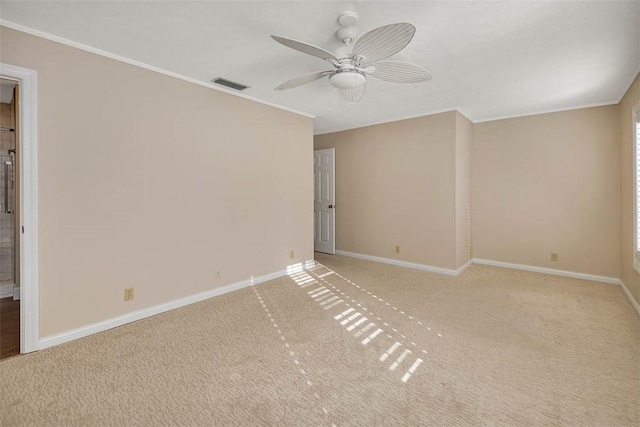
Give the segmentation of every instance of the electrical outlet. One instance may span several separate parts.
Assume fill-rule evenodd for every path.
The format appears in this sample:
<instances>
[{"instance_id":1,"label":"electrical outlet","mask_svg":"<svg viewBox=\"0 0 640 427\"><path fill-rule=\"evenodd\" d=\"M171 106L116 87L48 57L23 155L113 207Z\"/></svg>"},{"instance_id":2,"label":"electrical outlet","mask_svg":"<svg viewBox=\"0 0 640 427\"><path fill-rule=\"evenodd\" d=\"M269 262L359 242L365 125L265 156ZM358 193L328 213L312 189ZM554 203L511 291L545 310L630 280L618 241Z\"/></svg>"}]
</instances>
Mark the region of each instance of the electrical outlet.
<instances>
[{"instance_id":1,"label":"electrical outlet","mask_svg":"<svg viewBox=\"0 0 640 427\"><path fill-rule=\"evenodd\" d=\"M292 249L290 252L290 257L292 260L295 256L295 253Z\"/></svg>"},{"instance_id":2,"label":"electrical outlet","mask_svg":"<svg viewBox=\"0 0 640 427\"><path fill-rule=\"evenodd\" d=\"M395 253L398 254L400 253L400 248L399 246L395 246Z\"/></svg>"},{"instance_id":3,"label":"electrical outlet","mask_svg":"<svg viewBox=\"0 0 640 427\"><path fill-rule=\"evenodd\" d=\"M557 262L558 260L558 254L556 253L551 253L550 256L550 260L554 262Z\"/></svg>"},{"instance_id":4,"label":"electrical outlet","mask_svg":"<svg viewBox=\"0 0 640 427\"><path fill-rule=\"evenodd\" d=\"M132 287L130 288L126 288L124 291L124 301L130 301L134 299L134 288Z\"/></svg>"},{"instance_id":5,"label":"electrical outlet","mask_svg":"<svg viewBox=\"0 0 640 427\"><path fill-rule=\"evenodd\" d=\"M215 278L219 279L220 277L221 279L221 273L220 271L216 271L215 276Z\"/></svg>"}]
</instances>

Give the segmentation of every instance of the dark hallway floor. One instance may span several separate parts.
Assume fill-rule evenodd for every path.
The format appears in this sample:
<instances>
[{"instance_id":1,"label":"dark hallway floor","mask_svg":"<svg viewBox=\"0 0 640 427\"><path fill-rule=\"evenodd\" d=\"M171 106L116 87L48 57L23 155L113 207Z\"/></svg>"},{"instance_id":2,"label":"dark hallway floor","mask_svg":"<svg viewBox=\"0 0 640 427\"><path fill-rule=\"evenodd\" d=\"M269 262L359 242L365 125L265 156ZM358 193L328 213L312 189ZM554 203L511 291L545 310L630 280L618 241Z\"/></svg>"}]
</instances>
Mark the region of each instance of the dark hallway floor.
<instances>
[{"instance_id":1,"label":"dark hallway floor","mask_svg":"<svg viewBox=\"0 0 640 427\"><path fill-rule=\"evenodd\" d=\"M20 354L20 300L14 301L11 297L0 299L0 359L3 359Z\"/></svg>"}]
</instances>

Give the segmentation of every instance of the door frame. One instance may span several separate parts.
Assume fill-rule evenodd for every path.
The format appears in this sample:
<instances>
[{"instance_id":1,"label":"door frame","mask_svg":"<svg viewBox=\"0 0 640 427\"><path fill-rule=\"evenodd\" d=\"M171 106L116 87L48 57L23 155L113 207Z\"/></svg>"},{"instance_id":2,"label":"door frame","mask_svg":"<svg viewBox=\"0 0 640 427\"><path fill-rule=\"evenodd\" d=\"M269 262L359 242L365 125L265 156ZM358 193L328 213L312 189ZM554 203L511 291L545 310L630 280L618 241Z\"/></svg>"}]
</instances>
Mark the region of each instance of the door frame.
<instances>
[{"instance_id":1,"label":"door frame","mask_svg":"<svg viewBox=\"0 0 640 427\"><path fill-rule=\"evenodd\" d=\"M37 71L0 62L0 76L19 81L19 97L19 140L15 142L18 144L20 169L19 178L19 190L20 215L19 219L20 254L20 353L26 353L38 350L39 344L39 312L38 243L38 191L37 126Z\"/></svg>"}]
</instances>

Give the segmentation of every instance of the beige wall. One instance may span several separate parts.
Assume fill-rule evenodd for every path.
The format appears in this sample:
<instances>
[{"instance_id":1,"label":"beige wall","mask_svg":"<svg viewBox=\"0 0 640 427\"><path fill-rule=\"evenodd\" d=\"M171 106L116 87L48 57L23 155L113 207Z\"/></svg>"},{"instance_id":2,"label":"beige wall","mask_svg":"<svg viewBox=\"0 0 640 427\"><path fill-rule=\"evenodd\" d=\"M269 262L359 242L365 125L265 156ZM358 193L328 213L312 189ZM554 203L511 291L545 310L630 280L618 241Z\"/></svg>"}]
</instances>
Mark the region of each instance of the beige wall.
<instances>
[{"instance_id":1,"label":"beige wall","mask_svg":"<svg viewBox=\"0 0 640 427\"><path fill-rule=\"evenodd\" d=\"M315 149L336 148L336 248L340 250L451 269L458 268L456 237L458 223L456 213L456 193L464 200L464 184L457 193L456 176L456 164L463 165L468 161L464 155L456 156L458 112L449 112L440 114L315 136ZM460 125L459 140L460 146L468 146L469 125L465 122ZM395 245L400 246L400 254L395 253ZM465 233L465 228L461 224L460 233ZM466 257L466 234L464 251Z\"/></svg>"},{"instance_id":2,"label":"beige wall","mask_svg":"<svg viewBox=\"0 0 640 427\"><path fill-rule=\"evenodd\" d=\"M289 264L312 258L312 119L300 116L12 30L1 28L0 61L38 71L40 334L44 337L257 276L284 269ZM123 289L135 285L135 300L123 303ZM289 250L295 250L296 259L289 259ZM222 279L213 278L218 269L222 272Z\"/></svg>"},{"instance_id":3,"label":"beige wall","mask_svg":"<svg viewBox=\"0 0 640 427\"><path fill-rule=\"evenodd\" d=\"M640 276L633 267L633 254L634 250L633 237L633 160L632 109L640 100L640 77L638 75L619 105L620 119L620 133L621 155L620 160L621 182L621 235L620 247L621 259L621 279L634 297L636 302L640 303Z\"/></svg>"},{"instance_id":4,"label":"beige wall","mask_svg":"<svg viewBox=\"0 0 640 427\"><path fill-rule=\"evenodd\" d=\"M455 142L456 146L455 155L455 173L456 177L455 186L456 195L455 205L456 227L456 269L467 263L470 259L470 239L469 230L471 194L471 163L472 141L472 124L468 119L458 112L456 112L456 129Z\"/></svg>"},{"instance_id":5,"label":"beige wall","mask_svg":"<svg viewBox=\"0 0 640 427\"><path fill-rule=\"evenodd\" d=\"M472 197L473 212L472 221L474 258L484 259L564 270L616 278L620 277L620 179L619 114L618 106L606 106L474 124L473 135ZM559 262L550 262L550 252L559 253Z\"/></svg>"},{"instance_id":6,"label":"beige wall","mask_svg":"<svg viewBox=\"0 0 640 427\"><path fill-rule=\"evenodd\" d=\"M556 269L614 278L620 277L620 107L613 105L473 124L457 112L447 113L367 127L315 137L315 149L336 147L337 249L446 268L460 268L468 259L468 205L472 206L472 253L475 258ZM632 278L625 280L638 284L637 275L629 263L624 274ZM630 234L622 229L623 245L631 247ZM551 251L560 254L557 263L550 260ZM395 245L401 246L401 254L394 254ZM637 81L629 93L638 89Z\"/></svg>"}]
</instances>

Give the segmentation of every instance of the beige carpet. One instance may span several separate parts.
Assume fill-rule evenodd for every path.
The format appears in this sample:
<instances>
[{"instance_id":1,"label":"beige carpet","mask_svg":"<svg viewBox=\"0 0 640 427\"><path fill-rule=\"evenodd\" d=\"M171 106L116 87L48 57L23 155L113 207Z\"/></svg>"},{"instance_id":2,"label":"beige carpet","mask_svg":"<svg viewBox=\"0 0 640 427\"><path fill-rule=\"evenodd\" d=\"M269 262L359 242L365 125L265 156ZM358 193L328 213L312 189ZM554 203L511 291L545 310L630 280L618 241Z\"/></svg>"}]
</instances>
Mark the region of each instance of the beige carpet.
<instances>
[{"instance_id":1,"label":"beige carpet","mask_svg":"<svg viewBox=\"0 0 640 427\"><path fill-rule=\"evenodd\" d=\"M323 267L259 285L46 350L0 362L0 422L1 426L28 425L190 426L215 425L587 425L638 425L640 421L640 321L618 286L475 265L456 278L342 257L317 255Z\"/></svg>"}]
</instances>

